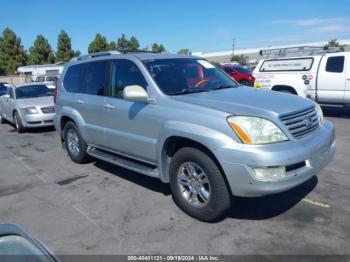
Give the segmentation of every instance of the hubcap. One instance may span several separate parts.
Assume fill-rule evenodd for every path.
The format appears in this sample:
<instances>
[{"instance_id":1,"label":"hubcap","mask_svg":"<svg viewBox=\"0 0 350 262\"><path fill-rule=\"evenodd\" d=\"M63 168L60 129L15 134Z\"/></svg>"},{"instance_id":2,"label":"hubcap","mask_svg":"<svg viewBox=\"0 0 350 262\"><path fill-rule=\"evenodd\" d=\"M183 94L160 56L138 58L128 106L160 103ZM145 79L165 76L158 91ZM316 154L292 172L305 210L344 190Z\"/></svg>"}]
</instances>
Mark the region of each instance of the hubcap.
<instances>
[{"instance_id":1,"label":"hubcap","mask_svg":"<svg viewBox=\"0 0 350 262\"><path fill-rule=\"evenodd\" d=\"M209 180L207 175L200 166L192 162L185 162L179 167L177 175L177 179L180 191L184 199L193 206L200 207L207 205L210 199L211 191Z\"/></svg>"},{"instance_id":2,"label":"hubcap","mask_svg":"<svg viewBox=\"0 0 350 262\"><path fill-rule=\"evenodd\" d=\"M79 139L75 130L71 129L69 129L67 133L67 140L68 148L71 153L76 156L79 155L80 151L80 143Z\"/></svg>"}]
</instances>

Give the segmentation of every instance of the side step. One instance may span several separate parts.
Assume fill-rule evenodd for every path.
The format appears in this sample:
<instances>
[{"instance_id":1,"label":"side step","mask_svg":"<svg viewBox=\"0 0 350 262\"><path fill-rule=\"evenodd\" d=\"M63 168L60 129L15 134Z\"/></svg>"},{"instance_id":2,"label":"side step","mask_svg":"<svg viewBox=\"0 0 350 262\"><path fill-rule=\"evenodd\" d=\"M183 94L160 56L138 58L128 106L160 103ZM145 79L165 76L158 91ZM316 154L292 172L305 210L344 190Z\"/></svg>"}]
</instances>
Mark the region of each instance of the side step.
<instances>
[{"instance_id":1,"label":"side step","mask_svg":"<svg viewBox=\"0 0 350 262\"><path fill-rule=\"evenodd\" d=\"M87 153L93 157L127 169L153 177L159 177L159 173L157 168L153 165L136 160L123 156L104 150L97 148L89 146L87 150Z\"/></svg>"}]
</instances>

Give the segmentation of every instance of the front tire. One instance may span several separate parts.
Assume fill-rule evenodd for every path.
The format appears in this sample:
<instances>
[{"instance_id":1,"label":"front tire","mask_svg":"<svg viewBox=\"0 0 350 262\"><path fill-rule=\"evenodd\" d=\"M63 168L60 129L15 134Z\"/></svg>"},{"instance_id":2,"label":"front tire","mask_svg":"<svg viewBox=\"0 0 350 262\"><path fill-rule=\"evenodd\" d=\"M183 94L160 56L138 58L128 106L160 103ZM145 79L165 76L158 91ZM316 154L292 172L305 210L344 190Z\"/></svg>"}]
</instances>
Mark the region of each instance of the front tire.
<instances>
[{"instance_id":1,"label":"front tire","mask_svg":"<svg viewBox=\"0 0 350 262\"><path fill-rule=\"evenodd\" d=\"M25 131L25 127L23 126L21 117L20 117L18 112L15 112L14 115L14 123L16 127L17 132L19 133L23 133Z\"/></svg>"},{"instance_id":2,"label":"front tire","mask_svg":"<svg viewBox=\"0 0 350 262\"><path fill-rule=\"evenodd\" d=\"M231 196L222 173L217 165L209 155L198 149L190 147L185 147L178 150L174 155L171 161L170 168L170 185L175 203L185 212L189 215L202 221L210 222L211 221L215 221L223 216L231 206Z\"/></svg>"},{"instance_id":3,"label":"front tire","mask_svg":"<svg viewBox=\"0 0 350 262\"><path fill-rule=\"evenodd\" d=\"M77 163L86 163L90 162L91 158L87 153L87 147L88 147L86 143L83 139L81 134L77 126L72 122L69 122L65 125L64 130L64 136L65 146L69 156L70 156L71 160Z\"/></svg>"},{"instance_id":4,"label":"front tire","mask_svg":"<svg viewBox=\"0 0 350 262\"><path fill-rule=\"evenodd\" d=\"M5 124L6 122L6 121L3 116L1 112L0 115L0 124Z\"/></svg>"}]
</instances>

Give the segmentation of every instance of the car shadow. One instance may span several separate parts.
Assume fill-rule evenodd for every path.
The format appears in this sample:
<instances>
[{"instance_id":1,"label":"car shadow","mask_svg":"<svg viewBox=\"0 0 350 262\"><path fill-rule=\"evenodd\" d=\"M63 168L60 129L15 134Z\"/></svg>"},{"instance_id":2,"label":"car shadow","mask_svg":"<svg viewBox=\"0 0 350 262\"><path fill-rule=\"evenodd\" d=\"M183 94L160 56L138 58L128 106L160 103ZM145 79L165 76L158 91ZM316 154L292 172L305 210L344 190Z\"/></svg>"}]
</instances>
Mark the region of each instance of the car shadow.
<instances>
[{"instance_id":1,"label":"car shadow","mask_svg":"<svg viewBox=\"0 0 350 262\"><path fill-rule=\"evenodd\" d=\"M232 207L228 215L228 217L236 219L255 220L263 220L278 216L284 213L295 206L297 204L311 192L316 186L318 182L318 178L314 175L312 178L300 185L294 188L284 192L272 195L261 197L250 198L246 197L235 197L233 203Z\"/></svg>"},{"instance_id":2,"label":"car shadow","mask_svg":"<svg viewBox=\"0 0 350 262\"><path fill-rule=\"evenodd\" d=\"M330 117L341 118L350 119L350 107L329 106L322 105L322 109L325 117Z\"/></svg>"},{"instance_id":3,"label":"car shadow","mask_svg":"<svg viewBox=\"0 0 350 262\"><path fill-rule=\"evenodd\" d=\"M172 195L171 194L171 192L169 184L166 184L162 182L157 178L150 177L136 172L134 172L124 168L116 166L107 162L96 160L97 161L93 163L96 167L101 169L111 174L119 177L129 181L133 183L148 189L149 190L159 193L161 193L166 196Z\"/></svg>"},{"instance_id":4,"label":"car shadow","mask_svg":"<svg viewBox=\"0 0 350 262\"><path fill-rule=\"evenodd\" d=\"M42 133L55 132L55 127L53 126L48 126L46 127L41 127L29 128L24 131L24 133ZM13 128L8 132L15 133L17 132L15 125L11 123L8 124Z\"/></svg>"},{"instance_id":5,"label":"car shadow","mask_svg":"<svg viewBox=\"0 0 350 262\"><path fill-rule=\"evenodd\" d=\"M278 216L284 213L295 206L297 204L304 198L316 187L318 180L316 176L315 176L297 187L282 193L261 197L250 198L246 197L234 197L233 205L226 216L221 218L214 222L219 222L226 218L249 220L263 220ZM95 166L111 174L129 181L147 189L167 196L171 195L171 190L169 184L162 183L159 179L147 176L128 170L100 160L96 160L94 163Z\"/></svg>"}]
</instances>

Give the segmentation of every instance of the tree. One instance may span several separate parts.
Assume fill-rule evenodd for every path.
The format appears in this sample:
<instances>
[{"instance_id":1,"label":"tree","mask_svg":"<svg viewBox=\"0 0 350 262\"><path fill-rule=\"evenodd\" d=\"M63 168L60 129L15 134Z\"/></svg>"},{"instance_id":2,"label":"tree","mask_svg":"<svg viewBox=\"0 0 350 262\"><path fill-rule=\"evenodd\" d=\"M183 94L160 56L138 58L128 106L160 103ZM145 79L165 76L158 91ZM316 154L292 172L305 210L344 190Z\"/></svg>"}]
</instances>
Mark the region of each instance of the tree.
<instances>
[{"instance_id":1,"label":"tree","mask_svg":"<svg viewBox=\"0 0 350 262\"><path fill-rule=\"evenodd\" d=\"M57 49L56 56L56 62L61 62L59 61L66 62L68 61L74 56L74 52L71 47L71 39L66 32L62 30L58 37Z\"/></svg>"},{"instance_id":2,"label":"tree","mask_svg":"<svg viewBox=\"0 0 350 262\"><path fill-rule=\"evenodd\" d=\"M190 55L191 53L189 49L183 48L184 49L180 49L178 52L178 54Z\"/></svg>"},{"instance_id":3,"label":"tree","mask_svg":"<svg viewBox=\"0 0 350 262\"><path fill-rule=\"evenodd\" d=\"M158 52L160 53L165 51L165 49L163 45L162 44L158 45L157 43L153 43L152 46L152 48L151 48L153 52Z\"/></svg>"},{"instance_id":4,"label":"tree","mask_svg":"<svg viewBox=\"0 0 350 262\"><path fill-rule=\"evenodd\" d=\"M117 48L117 46L115 42L113 41L111 41L108 46L108 50L116 50Z\"/></svg>"},{"instance_id":5,"label":"tree","mask_svg":"<svg viewBox=\"0 0 350 262\"><path fill-rule=\"evenodd\" d=\"M338 41L336 40L338 39L331 39L326 46L327 47L339 47L340 45Z\"/></svg>"},{"instance_id":6,"label":"tree","mask_svg":"<svg viewBox=\"0 0 350 262\"><path fill-rule=\"evenodd\" d=\"M79 50L75 50L77 51L74 51L74 56L72 57L77 57L81 55L81 52Z\"/></svg>"},{"instance_id":7,"label":"tree","mask_svg":"<svg viewBox=\"0 0 350 262\"><path fill-rule=\"evenodd\" d=\"M128 51L135 51L139 50L140 45L139 44L138 40L135 38L137 37L131 36L130 40L128 42Z\"/></svg>"},{"instance_id":8,"label":"tree","mask_svg":"<svg viewBox=\"0 0 350 262\"><path fill-rule=\"evenodd\" d=\"M89 44L88 51L89 53L93 53L105 51L108 51L109 47L109 45L106 38L100 34L98 33L97 33L94 40Z\"/></svg>"},{"instance_id":9,"label":"tree","mask_svg":"<svg viewBox=\"0 0 350 262\"><path fill-rule=\"evenodd\" d=\"M15 33L9 28L5 28L0 37L0 72L10 74L14 74L18 67L25 65L27 60L27 54L22 45L21 44L21 38L17 37Z\"/></svg>"},{"instance_id":10,"label":"tree","mask_svg":"<svg viewBox=\"0 0 350 262\"><path fill-rule=\"evenodd\" d=\"M29 56L28 63L31 64L41 64L54 63L55 59L55 57L50 45L47 39L42 35L38 35L33 45L29 50Z\"/></svg>"},{"instance_id":11,"label":"tree","mask_svg":"<svg viewBox=\"0 0 350 262\"><path fill-rule=\"evenodd\" d=\"M119 39L118 37L117 44L117 50L122 51L124 51L128 49L128 41L123 33L122 35Z\"/></svg>"},{"instance_id":12,"label":"tree","mask_svg":"<svg viewBox=\"0 0 350 262\"><path fill-rule=\"evenodd\" d=\"M242 65L246 65L248 63L248 59L249 57L242 54L240 55L233 55L231 58L231 62L236 62Z\"/></svg>"}]
</instances>

